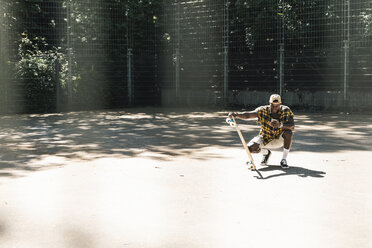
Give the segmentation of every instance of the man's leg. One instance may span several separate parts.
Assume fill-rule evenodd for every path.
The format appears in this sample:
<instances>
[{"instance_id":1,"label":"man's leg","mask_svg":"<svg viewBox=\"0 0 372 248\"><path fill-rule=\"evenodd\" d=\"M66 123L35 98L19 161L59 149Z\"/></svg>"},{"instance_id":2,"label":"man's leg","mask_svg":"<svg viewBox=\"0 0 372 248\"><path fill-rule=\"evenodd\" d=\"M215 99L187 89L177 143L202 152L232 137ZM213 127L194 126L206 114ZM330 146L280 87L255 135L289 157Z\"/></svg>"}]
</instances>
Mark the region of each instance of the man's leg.
<instances>
[{"instance_id":1,"label":"man's leg","mask_svg":"<svg viewBox=\"0 0 372 248\"><path fill-rule=\"evenodd\" d=\"M270 150L261 148L263 141L262 142L262 137L258 136L256 136L248 143L248 147L252 154L253 153L260 153L264 156L262 158L261 165L267 165L268 160L271 154L271 152Z\"/></svg>"},{"instance_id":2,"label":"man's leg","mask_svg":"<svg viewBox=\"0 0 372 248\"><path fill-rule=\"evenodd\" d=\"M255 137L249 142L247 146L248 146L249 151L252 153L256 153L260 152L261 148L260 147L260 138L256 136L257 137ZM256 168L252 163L254 162L252 161L246 163L249 165L249 169L251 170L255 170Z\"/></svg>"},{"instance_id":3,"label":"man's leg","mask_svg":"<svg viewBox=\"0 0 372 248\"><path fill-rule=\"evenodd\" d=\"M282 135L282 136L284 140L284 149L285 149L289 150L292 144L292 142L293 132L290 130L285 130Z\"/></svg>"},{"instance_id":4,"label":"man's leg","mask_svg":"<svg viewBox=\"0 0 372 248\"><path fill-rule=\"evenodd\" d=\"M283 139L284 139L283 154L281 162L281 166L284 168L288 168L288 166L286 160L289 153L292 142L293 132L290 130L285 130L282 135Z\"/></svg>"},{"instance_id":5,"label":"man's leg","mask_svg":"<svg viewBox=\"0 0 372 248\"><path fill-rule=\"evenodd\" d=\"M260 145L257 143L252 143L252 144L250 143L248 147L251 153L259 153L261 150Z\"/></svg>"},{"instance_id":6,"label":"man's leg","mask_svg":"<svg viewBox=\"0 0 372 248\"><path fill-rule=\"evenodd\" d=\"M248 147L251 153L259 153L261 150L262 138L260 136L256 136L248 143Z\"/></svg>"},{"instance_id":7,"label":"man's leg","mask_svg":"<svg viewBox=\"0 0 372 248\"><path fill-rule=\"evenodd\" d=\"M268 149L262 148L261 151L262 156L261 165L263 166L267 165L269 158L271 155L271 151Z\"/></svg>"}]
</instances>

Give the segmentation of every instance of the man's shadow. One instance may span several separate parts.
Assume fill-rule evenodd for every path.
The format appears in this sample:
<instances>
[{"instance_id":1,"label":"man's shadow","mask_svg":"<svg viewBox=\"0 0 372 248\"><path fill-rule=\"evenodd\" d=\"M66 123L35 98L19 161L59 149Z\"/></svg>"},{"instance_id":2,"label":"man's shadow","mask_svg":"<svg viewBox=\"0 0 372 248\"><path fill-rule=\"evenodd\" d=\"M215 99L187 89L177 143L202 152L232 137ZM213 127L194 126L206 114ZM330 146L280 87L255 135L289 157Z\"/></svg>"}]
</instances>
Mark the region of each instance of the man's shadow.
<instances>
[{"instance_id":1,"label":"man's shadow","mask_svg":"<svg viewBox=\"0 0 372 248\"><path fill-rule=\"evenodd\" d=\"M254 176L258 179L268 179L281 176L296 175L300 177L306 177L323 178L326 173L322 171L320 171L312 170L300 167L292 166L286 169L281 168L281 166L277 165L268 165L263 167L256 170L256 172L260 175L258 176ZM262 172L269 172L272 171L278 171L279 173L267 176L268 177L263 177L261 173Z\"/></svg>"}]
</instances>

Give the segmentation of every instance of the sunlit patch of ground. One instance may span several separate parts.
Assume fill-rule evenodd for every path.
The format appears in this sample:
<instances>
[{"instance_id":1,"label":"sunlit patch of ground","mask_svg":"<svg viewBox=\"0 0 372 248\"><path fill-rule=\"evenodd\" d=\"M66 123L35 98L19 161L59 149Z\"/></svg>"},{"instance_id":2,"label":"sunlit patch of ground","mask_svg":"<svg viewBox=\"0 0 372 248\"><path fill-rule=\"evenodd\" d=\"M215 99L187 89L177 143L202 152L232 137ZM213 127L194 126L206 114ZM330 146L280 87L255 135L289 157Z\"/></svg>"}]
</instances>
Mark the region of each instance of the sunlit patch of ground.
<instances>
[{"instance_id":1,"label":"sunlit patch of ground","mask_svg":"<svg viewBox=\"0 0 372 248\"><path fill-rule=\"evenodd\" d=\"M99 111L41 115L0 116L0 243L5 247L57 247L99 248L104 247L294 247L358 247L371 248L372 219L371 168L369 161L371 156L372 116L361 115L317 114L296 113L296 130L293 146L288 158L290 169L284 170L278 166L282 151L274 151L267 167L258 166L258 172L249 171L245 164L247 157L235 129L225 123L227 112L195 111L149 108L115 111ZM238 121L247 141L258 133L259 127L254 120L244 121ZM259 163L260 155L254 155L255 160Z\"/></svg>"}]
</instances>

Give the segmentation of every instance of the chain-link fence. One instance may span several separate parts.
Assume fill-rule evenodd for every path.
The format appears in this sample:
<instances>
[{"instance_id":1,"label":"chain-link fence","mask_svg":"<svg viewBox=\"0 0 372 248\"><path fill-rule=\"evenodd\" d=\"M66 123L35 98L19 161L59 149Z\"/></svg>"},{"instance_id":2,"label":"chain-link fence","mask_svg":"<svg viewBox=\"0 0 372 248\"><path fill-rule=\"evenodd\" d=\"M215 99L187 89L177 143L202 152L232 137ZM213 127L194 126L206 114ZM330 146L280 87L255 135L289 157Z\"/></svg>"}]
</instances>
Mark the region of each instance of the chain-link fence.
<instances>
[{"instance_id":1,"label":"chain-link fence","mask_svg":"<svg viewBox=\"0 0 372 248\"><path fill-rule=\"evenodd\" d=\"M158 14L161 10L162 3L154 4L149 1L84 0L80 1L65 0L31 1L19 1L1 0L1 93L1 112L38 112L80 109L112 108L132 105L159 104L159 88L156 75L157 62L156 41Z\"/></svg>"},{"instance_id":2,"label":"chain-link fence","mask_svg":"<svg viewBox=\"0 0 372 248\"><path fill-rule=\"evenodd\" d=\"M372 106L371 96L372 90L372 2L367 0L352 1L347 0L307 1L242 1L234 0L226 1L201 0L197 1L177 1L168 6L167 33L170 37L173 56L173 78L169 82L170 87L161 89L167 102L173 102L175 97L182 102L204 102L208 104L228 103L247 106L267 103L268 96L274 92L280 93L287 104L304 109L317 109L348 108L357 109Z\"/></svg>"},{"instance_id":3,"label":"chain-link fence","mask_svg":"<svg viewBox=\"0 0 372 248\"><path fill-rule=\"evenodd\" d=\"M165 0L161 1L141 0L83 0L79 1L65 0L28 0L20 1L0 0L0 7L0 78L0 112L37 112L97 108L113 108L133 105L196 106L256 105L266 103L268 95L274 92L282 94L285 103L294 107L307 109L348 108L358 109L372 107L372 2L368 0L303 0L299 1L207 0Z\"/></svg>"},{"instance_id":4,"label":"chain-link fence","mask_svg":"<svg viewBox=\"0 0 372 248\"><path fill-rule=\"evenodd\" d=\"M170 1L165 5L164 18L162 48L163 52L162 61L167 61L161 72L166 74L162 82L162 100L164 104L176 104L214 105L220 103L223 98L223 92L221 89L221 83L223 80L223 65L224 61L223 48L223 14L224 6L223 1Z\"/></svg>"}]
</instances>

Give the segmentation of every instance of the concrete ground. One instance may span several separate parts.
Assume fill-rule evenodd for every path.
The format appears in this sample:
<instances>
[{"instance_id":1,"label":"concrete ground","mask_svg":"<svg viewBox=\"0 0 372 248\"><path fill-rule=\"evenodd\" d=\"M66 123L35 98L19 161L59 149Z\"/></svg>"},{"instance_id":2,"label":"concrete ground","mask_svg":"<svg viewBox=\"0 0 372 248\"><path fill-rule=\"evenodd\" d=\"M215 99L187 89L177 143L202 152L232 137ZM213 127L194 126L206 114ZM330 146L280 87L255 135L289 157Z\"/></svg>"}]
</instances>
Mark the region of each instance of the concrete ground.
<instances>
[{"instance_id":1,"label":"concrete ground","mask_svg":"<svg viewBox=\"0 0 372 248\"><path fill-rule=\"evenodd\" d=\"M278 166L281 156L281 151L274 152L268 167L258 167L259 172L249 171L245 164L247 157L235 129L225 124L226 112L176 111L152 108L115 111L100 111L42 115L0 116L0 247L15 248L117 248L122 247L145 248L168 248L181 247L194 248L268 247L367 248L372 247L372 166L370 161L372 153L372 115L313 114L295 113L297 126L293 146L288 158L290 169L284 170ZM259 127L254 120L238 121L247 141L259 132ZM256 162L260 161L259 155L254 155Z\"/></svg>"}]
</instances>

